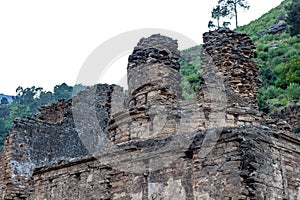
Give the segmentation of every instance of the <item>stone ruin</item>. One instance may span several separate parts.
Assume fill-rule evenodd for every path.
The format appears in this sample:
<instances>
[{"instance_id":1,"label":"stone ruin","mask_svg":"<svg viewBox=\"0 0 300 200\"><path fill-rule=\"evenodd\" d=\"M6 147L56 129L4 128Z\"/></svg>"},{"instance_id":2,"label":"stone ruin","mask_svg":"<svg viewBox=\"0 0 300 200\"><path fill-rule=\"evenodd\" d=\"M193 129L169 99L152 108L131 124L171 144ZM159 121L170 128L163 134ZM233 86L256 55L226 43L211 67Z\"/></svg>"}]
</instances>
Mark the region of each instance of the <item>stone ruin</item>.
<instances>
[{"instance_id":1,"label":"stone ruin","mask_svg":"<svg viewBox=\"0 0 300 200\"><path fill-rule=\"evenodd\" d=\"M255 46L247 35L223 28L203 34L204 44L200 53L204 71L201 75L201 87L196 94L196 100L186 101L181 97L179 66L180 53L177 48L177 41L161 35L155 35L141 39L128 59L128 94L120 87L115 85L99 84L88 88L69 100L61 100L56 104L45 105L36 116L15 119L15 125L5 140L5 145L1 154L0 177L0 199L26 199L30 200L49 199L113 199L117 200L130 199L136 200L143 199L264 199L300 199L300 140L291 130L300 115L294 114L292 119L285 121L282 113L277 117L264 115L258 111L255 97L259 86L254 50Z\"/></svg>"}]
</instances>

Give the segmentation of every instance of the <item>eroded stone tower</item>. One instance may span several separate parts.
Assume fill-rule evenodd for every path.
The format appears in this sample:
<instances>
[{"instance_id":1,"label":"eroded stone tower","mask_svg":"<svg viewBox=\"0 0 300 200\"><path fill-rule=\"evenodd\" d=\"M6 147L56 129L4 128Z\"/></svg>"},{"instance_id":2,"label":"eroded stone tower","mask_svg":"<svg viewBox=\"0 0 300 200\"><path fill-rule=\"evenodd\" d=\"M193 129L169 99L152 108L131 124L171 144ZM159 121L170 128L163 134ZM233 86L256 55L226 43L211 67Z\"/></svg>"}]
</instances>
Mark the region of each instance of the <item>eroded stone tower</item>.
<instances>
[{"instance_id":1,"label":"eroded stone tower","mask_svg":"<svg viewBox=\"0 0 300 200\"><path fill-rule=\"evenodd\" d=\"M148 38L141 39L130 56L128 60L129 61L127 69L128 73L128 86L130 102L129 103L129 108L141 106L162 105L166 105L176 103L181 97L181 93L180 82L181 80L179 71L180 67L178 61L180 54L178 47L177 41L167 37L159 35L153 35Z\"/></svg>"},{"instance_id":2,"label":"eroded stone tower","mask_svg":"<svg viewBox=\"0 0 300 200\"><path fill-rule=\"evenodd\" d=\"M209 32L203 34L203 40L204 42L201 54L201 58L203 65L203 71L201 75L201 87L197 94L198 101L205 102L204 111L210 110L214 111L217 115L217 120L213 117L208 121L220 121L218 119L223 118L222 113L226 113L224 120L225 121L221 123L225 126L258 125L262 114L258 112L258 109L256 96L260 83L258 77L258 69L255 58L255 47L248 35L241 33L234 32L227 28L221 28L217 30Z\"/></svg>"},{"instance_id":3,"label":"eroded stone tower","mask_svg":"<svg viewBox=\"0 0 300 200\"><path fill-rule=\"evenodd\" d=\"M128 106L127 111L114 114L110 124L110 135L112 142L117 143L138 139L147 138L176 134L178 127L179 114L178 109L178 103L182 98L180 85L181 77L179 71L180 67L178 61L180 54L178 47L177 41L167 37L157 34L140 40L134 49L133 53L129 56L127 69L128 73Z\"/></svg>"}]
</instances>

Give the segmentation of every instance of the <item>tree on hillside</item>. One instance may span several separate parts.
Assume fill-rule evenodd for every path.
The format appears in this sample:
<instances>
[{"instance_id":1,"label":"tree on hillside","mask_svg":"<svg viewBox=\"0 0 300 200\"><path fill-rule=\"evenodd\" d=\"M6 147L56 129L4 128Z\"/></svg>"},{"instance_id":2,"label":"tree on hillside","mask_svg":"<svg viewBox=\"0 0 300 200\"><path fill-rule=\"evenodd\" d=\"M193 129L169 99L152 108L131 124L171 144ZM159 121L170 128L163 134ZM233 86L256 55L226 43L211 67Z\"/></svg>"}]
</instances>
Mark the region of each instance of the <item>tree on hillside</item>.
<instances>
[{"instance_id":1,"label":"tree on hillside","mask_svg":"<svg viewBox=\"0 0 300 200\"><path fill-rule=\"evenodd\" d=\"M60 84L62 85L56 85L54 88L54 95L56 100L63 99L67 99L71 98L72 94L73 88L72 86L69 86L65 83Z\"/></svg>"},{"instance_id":2,"label":"tree on hillside","mask_svg":"<svg viewBox=\"0 0 300 200\"><path fill-rule=\"evenodd\" d=\"M290 27L290 35L293 36L300 34L300 0L293 0L292 3L285 7L286 11L287 11L287 15L286 19L287 23Z\"/></svg>"},{"instance_id":3,"label":"tree on hillside","mask_svg":"<svg viewBox=\"0 0 300 200\"><path fill-rule=\"evenodd\" d=\"M72 94L73 87L63 83L63 84L54 86L54 93L47 91L43 90L43 88L33 86L28 88L24 88L20 86L16 89L17 95L13 97L13 103L6 103L8 102L6 98L2 98L0 102L0 152L3 144L3 138L9 131L13 126L13 121L16 117L31 116L37 112L40 107L46 104L55 102L59 99L64 98L71 98ZM77 93L86 87L82 85L76 85L75 92Z\"/></svg>"},{"instance_id":4,"label":"tree on hillside","mask_svg":"<svg viewBox=\"0 0 300 200\"><path fill-rule=\"evenodd\" d=\"M40 107L49 103L53 103L56 102L55 97L53 93L49 91L41 91L40 95L39 93L38 104L37 103L38 107Z\"/></svg>"},{"instance_id":5,"label":"tree on hillside","mask_svg":"<svg viewBox=\"0 0 300 200\"><path fill-rule=\"evenodd\" d=\"M9 104L8 99L6 97L2 97L0 105L1 103L1 105L5 105Z\"/></svg>"},{"instance_id":6,"label":"tree on hillside","mask_svg":"<svg viewBox=\"0 0 300 200\"><path fill-rule=\"evenodd\" d=\"M235 18L236 26L237 29L238 25L238 13L237 8L240 7L244 9L249 9L250 7L247 1L245 0L218 0L218 3L221 5L222 9L222 10L226 10L226 16L229 16L231 19L234 15Z\"/></svg>"},{"instance_id":7,"label":"tree on hillside","mask_svg":"<svg viewBox=\"0 0 300 200\"><path fill-rule=\"evenodd\" d=\"M227 16L229 13L229 9L228 11L227 7L222 7L219 5L218 5L214 8L213 9L211 13L211 17L217 20L217 25L219 29L220 27L220 18L223 17Z\"/></svg>"},{"instance_id":8,"label":"tree on hillside","mask_svg":"<svg viewBox=\"0 0 300 200\"><path fill-rule=\"evenodd\" d=\"M14 103L18 102L19 103L29 104L33 102L35 97L42 91L42 88L38 87L37 89L35 86L33 86L30 88L26 88L24 89L23 87L19 86L16 90L17 95L13 97L13 99Z\"/></svg>"}]
</instances>

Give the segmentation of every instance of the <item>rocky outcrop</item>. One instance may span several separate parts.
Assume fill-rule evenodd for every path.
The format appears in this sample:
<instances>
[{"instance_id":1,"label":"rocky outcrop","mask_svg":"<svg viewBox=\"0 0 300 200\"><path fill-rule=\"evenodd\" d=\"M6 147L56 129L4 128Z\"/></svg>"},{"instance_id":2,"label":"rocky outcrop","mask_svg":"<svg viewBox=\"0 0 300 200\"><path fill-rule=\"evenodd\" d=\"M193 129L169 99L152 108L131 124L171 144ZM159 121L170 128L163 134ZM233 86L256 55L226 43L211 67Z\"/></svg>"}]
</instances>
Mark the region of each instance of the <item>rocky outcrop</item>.
<instances>
[{"instance_id":1,"label":"rocky outcrop","mask_svg":"<svg viewBox=\"0 0 300 200\"><path fill-rule=\"evenodd\" d=\"M269 28L268 33L271 34L278 34L282 33L287 30L288 26L285 22L281 22L277 23L273 25L270 27Z\"/></svg>"}]
</instances>

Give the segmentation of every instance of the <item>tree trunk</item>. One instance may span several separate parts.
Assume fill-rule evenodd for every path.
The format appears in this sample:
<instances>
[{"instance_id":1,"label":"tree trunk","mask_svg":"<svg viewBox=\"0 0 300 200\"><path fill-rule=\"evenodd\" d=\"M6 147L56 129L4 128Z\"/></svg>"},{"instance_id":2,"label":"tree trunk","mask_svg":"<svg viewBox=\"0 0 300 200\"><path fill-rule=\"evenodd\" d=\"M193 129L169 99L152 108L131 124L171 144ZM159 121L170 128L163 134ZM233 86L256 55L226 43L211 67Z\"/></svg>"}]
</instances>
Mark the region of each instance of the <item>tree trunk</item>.
<instances>
[{"instance_id":1,"label":"tree trunk","mask_svg":"<svg viewBox=\"0 0 300 200\"><path fill-rule=\"evenodd\" d=\"M238 22L237 9L237 1L235 1L234 6L235 18L236 24L236 28L238 28Z\"/></svg>"}]
</instances>

